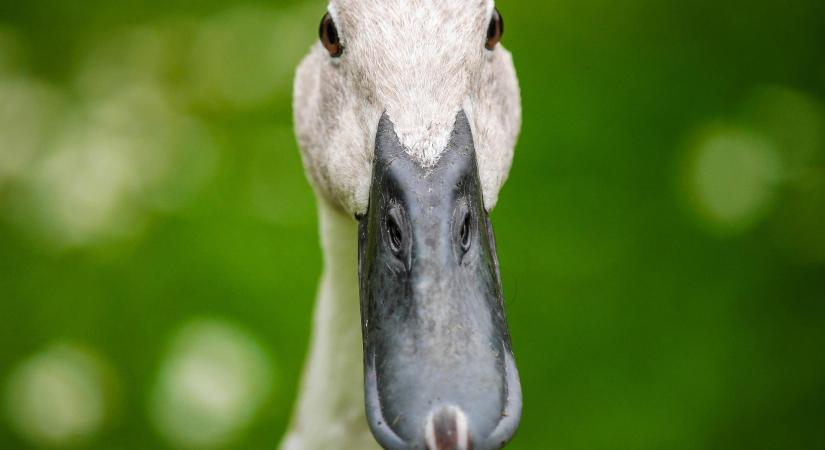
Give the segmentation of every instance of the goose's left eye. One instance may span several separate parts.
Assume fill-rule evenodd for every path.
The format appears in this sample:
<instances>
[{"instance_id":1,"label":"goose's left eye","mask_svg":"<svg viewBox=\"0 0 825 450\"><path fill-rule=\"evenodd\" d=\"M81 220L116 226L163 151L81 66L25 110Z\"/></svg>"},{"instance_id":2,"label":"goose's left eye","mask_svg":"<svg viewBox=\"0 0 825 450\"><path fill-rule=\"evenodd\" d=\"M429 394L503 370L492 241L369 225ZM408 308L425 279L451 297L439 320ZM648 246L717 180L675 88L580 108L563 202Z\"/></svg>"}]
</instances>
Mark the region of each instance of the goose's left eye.
<instances>
[{"instance_id":1,"label":"goose's left eye","mask_svg":"<svg viewBox=\"0 0 825 450\"><path fill-rule=\"evenodd\" d=\"M343 46L340 41L339 35L333 19L329 13L326 13L322 19L319 29L319 38L326 49L332 57L339 57L343 51Z\"/></svg>"},{"instance_id":2,"label":"goose's left eye","mask_svg":"<svg viewBox=\"0 0 825 450\"><path fill-rule=\"evenodd\" d=\"M489 50L493 50L497 43L501 40L504 30L504 22L502 17L498 10L494 9L490 23L488 27L485 48Z\"/></svg>"}]
</instances>

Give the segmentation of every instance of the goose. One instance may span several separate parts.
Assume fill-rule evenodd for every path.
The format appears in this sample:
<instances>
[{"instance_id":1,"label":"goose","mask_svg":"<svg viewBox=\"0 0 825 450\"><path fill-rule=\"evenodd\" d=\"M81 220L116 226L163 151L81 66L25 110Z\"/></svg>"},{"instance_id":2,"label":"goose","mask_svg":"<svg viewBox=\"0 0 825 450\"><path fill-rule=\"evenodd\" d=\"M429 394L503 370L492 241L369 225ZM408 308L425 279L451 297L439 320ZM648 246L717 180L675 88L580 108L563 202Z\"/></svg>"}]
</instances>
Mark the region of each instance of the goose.
<instances>
[{"instance_id":1,"label":"goose","mask_svg":"<svg viewBox=\"0 0 825 450\"><path fill-rule=\"evenodd\" d=\"M295 131L305 171L317 199L323 270L317 294L310 347L292 419L280 446L282 450L358 450L363 449L492 450L502 448L514 434L521 416L521 389L505 317L495 240L489 214L507 177L521 123L520 93L511 55L499 44L505 24L492 0L331 0L319 28L319 39L296 70L293 103Z\"/></svg>"}]
</instances>

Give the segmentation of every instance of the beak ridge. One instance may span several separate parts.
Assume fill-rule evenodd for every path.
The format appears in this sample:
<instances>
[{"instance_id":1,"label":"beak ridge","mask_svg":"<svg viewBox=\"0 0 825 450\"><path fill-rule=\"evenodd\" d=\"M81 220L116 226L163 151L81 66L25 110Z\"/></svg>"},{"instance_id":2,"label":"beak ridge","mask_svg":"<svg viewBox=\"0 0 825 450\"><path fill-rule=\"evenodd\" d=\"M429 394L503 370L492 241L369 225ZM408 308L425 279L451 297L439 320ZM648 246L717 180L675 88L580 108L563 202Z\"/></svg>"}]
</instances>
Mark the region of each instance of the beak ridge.
<instances>
[{"instance_id":1,"label":"beak ridge","mask_svg":"<svg viewBox=\"0 0 825 450\"><path fill-rule=\"evenodd\" d=\"M365 363L365 393L368 421L375 437L385 449L470 450L493 450L501 448L513 435L521 414L521 391L504 314L494 237L483 200L471 130L464 111L459 112L447 147L434 167L423 167L413 160L400 142L386 113L379 122L368 213L359 219L359 268Z\"/></svg>"}]
</instances>

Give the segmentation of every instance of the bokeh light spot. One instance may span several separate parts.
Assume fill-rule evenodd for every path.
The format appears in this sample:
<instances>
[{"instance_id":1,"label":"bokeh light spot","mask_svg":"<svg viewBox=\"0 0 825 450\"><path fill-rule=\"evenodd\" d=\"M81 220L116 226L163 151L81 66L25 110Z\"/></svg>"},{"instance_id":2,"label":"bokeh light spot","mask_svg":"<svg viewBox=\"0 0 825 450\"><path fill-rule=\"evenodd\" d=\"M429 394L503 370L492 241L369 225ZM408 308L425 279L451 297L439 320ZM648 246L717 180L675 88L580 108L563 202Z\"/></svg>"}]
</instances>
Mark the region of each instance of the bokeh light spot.
<instances>
[{"instance_id":1,"label":"bokeh light spot","mask_svg":"<svg viewBox=\"0 0 825 450\"><path fill-rule=\"evenodd\" d=\"M42 149L62 110L63 101L59 93L47 84L24 78L12 77L3 79L0 75L0 188L15 181L30 168L31 164ZM0 55L4 51L0 47Z\"/></svg>"},{"instance_id":2,"label":"bokeh light spot","mask_svg":"<svg viewBox=\"0 0 825 450\"><path fill-rule=\"evenodd\" d=\"M192 96L199 104L240 109L254 108L271 101L278 95L285 97L290 92L294 68L305 52L305 47L286 44L301 41L306 37L305 17L306 6L283 10L257 6L244 5L220 13L203 22L195 34L191 51L189 55Z\"/></svg>"},{"instance_id":3,"label":"bokeh light spot","mask_svg":"<svg viewBox=\"0 0 825 450\"><path fill-rule=\"evenodd\" d=\"M781 155L785 170L791 176L796 176L794 172L806 169L823 149L825 142L825 113L821 104L805 93L778 86L766 86L755 90L747 99L744 110L744 118L750 127L771 139L775 144Z\"/></svg>"},{"instance_id":4,"label":"bokeh light spot","mask_svg":"<svg viewBox=\"0 0 825 450\"><path fill-rule=\"evenodd\" d=\"M747 123L775 142L782 159L783 169L783 198L779 205L774 228L776 239L791 258L797 261L815 263L825 261L825 234L822 230L825 222L825 169L823 155L825 148L825 109L816 97L807 93L780 86L764 86L754 91L747 101L744 116Z\"/></svg>"},{"instance_id":5,"label":"bokeh light spot","mask_svg":"<svg viewBox=\"0 0 825 450\"><path fill-rule=\"evenodd\" d=\"M90 98L104 98L122 90L124 86L146 84L160 86L166 95L177 98L178 91L174 85L174 75L179 69L181 62L181 46L190 40L187 34L191 25L183 20L169 21L165 20L117 30L107 30L106 38L93 41L82 58L74 78L76 89L84 96Z\"/></svg>"},{"instance_id":6,"label":"bokeh light spot","mask_svg":"<svg viewBox=\"0 0 825 450\"><path fill-rule=\"evenodd\" d=\"M94 98L73 107L63 120L62 125L49 142L48 148L31 164L24 181L17 219L25 230L35 233L35 237L61 247L83 246L135 235L143 229L150 211L176 209L193 195L214 170L216 149L206 128L197 120L175 110L157 87L150 84L137 84L122 87L119 91L103 98Z\"/></svg>"},{"instance_id":7,"label":"bokeh light spot","mask_svg":"<svg viewBox=\"0 0 825 450\"><path fill-rule=\"evenodd\" d=\"M110 403L106 379L108 373L99 357L79 346L60 342L22 362L13 371L6 386L5 405L7 415L13 427L24 438L34 444L53 446L74 445L86 440L99 431L106 419Z\"/></svg>"},{"instance_id":8,"label":"bokeh light spot","mask_svg":"<svg viewBox=\"0 0 825 450\"><path fill-rule=\"evenodd\" d=\"M162 365L157 383L151 398L150 410L154 423L162 435L174 445L190 448L213 448L226 444L239 431L249 424L272 391L273 383L273 372L270 359L256 340L245 331L225 321L213 319L201 319L189 323L181 328L173 338L170 351Z\"/></svg>"},{"instance_id":9,"label":"bokeh light spot","mask_svg":"<svg viewBox=\"0 0 825 450\"><path fill-rule=\"evenodd\" d=\"M686 183L692 209L703 222L720 233L732 233L748 229L764 216L773 202L781 170L780 160L773 143L762 136L745 129L733 126L712 126L699 133L691 149L686 169Z\"/></svg>"}]
</instances>

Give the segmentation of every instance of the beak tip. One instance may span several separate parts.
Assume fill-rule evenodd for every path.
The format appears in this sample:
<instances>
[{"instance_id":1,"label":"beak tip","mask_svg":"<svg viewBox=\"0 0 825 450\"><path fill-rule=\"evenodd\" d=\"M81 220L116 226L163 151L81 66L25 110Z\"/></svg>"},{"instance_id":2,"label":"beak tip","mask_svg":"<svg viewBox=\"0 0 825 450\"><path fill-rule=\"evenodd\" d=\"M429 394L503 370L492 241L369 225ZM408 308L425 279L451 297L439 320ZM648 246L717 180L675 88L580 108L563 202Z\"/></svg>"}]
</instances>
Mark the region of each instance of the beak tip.
<instances>
[{"instance_id":1,"label":"beak tip","mask_svg":"<svg viewBox=\"0 0 825 450\"><path fill-rule=\"evenodd\" d=\"M471 441L468 429L467 416L458 408L449 404L431 413L426 422L425 430L426 450L471 450Z\"/></svg>"},{"instance_id":2,"label":"beak tip","mask_svg":"<svg viewBox=\"0 0 825 450\"><path fill-rule=\"evenodd\" d=\"M477 408L463 408L454 403L442 403L416 419L415 416L397 417L389 422L385 420L384 411L378 393L377 378L372 359L368 357L365 375L365 399L368 423L374 435L383 448L390 450L411 450L415 449L436 450L494 450L501 449L513 438L520 421L522 410L522 395L519 377L512 355L508 352L505 356L505 370L506 396L505 403L496 414L498 418L495 424L490 428L483 416L479 416ZM402 425L403 421L410 425L405 435Z\"/></svg>"}]
</instances>

